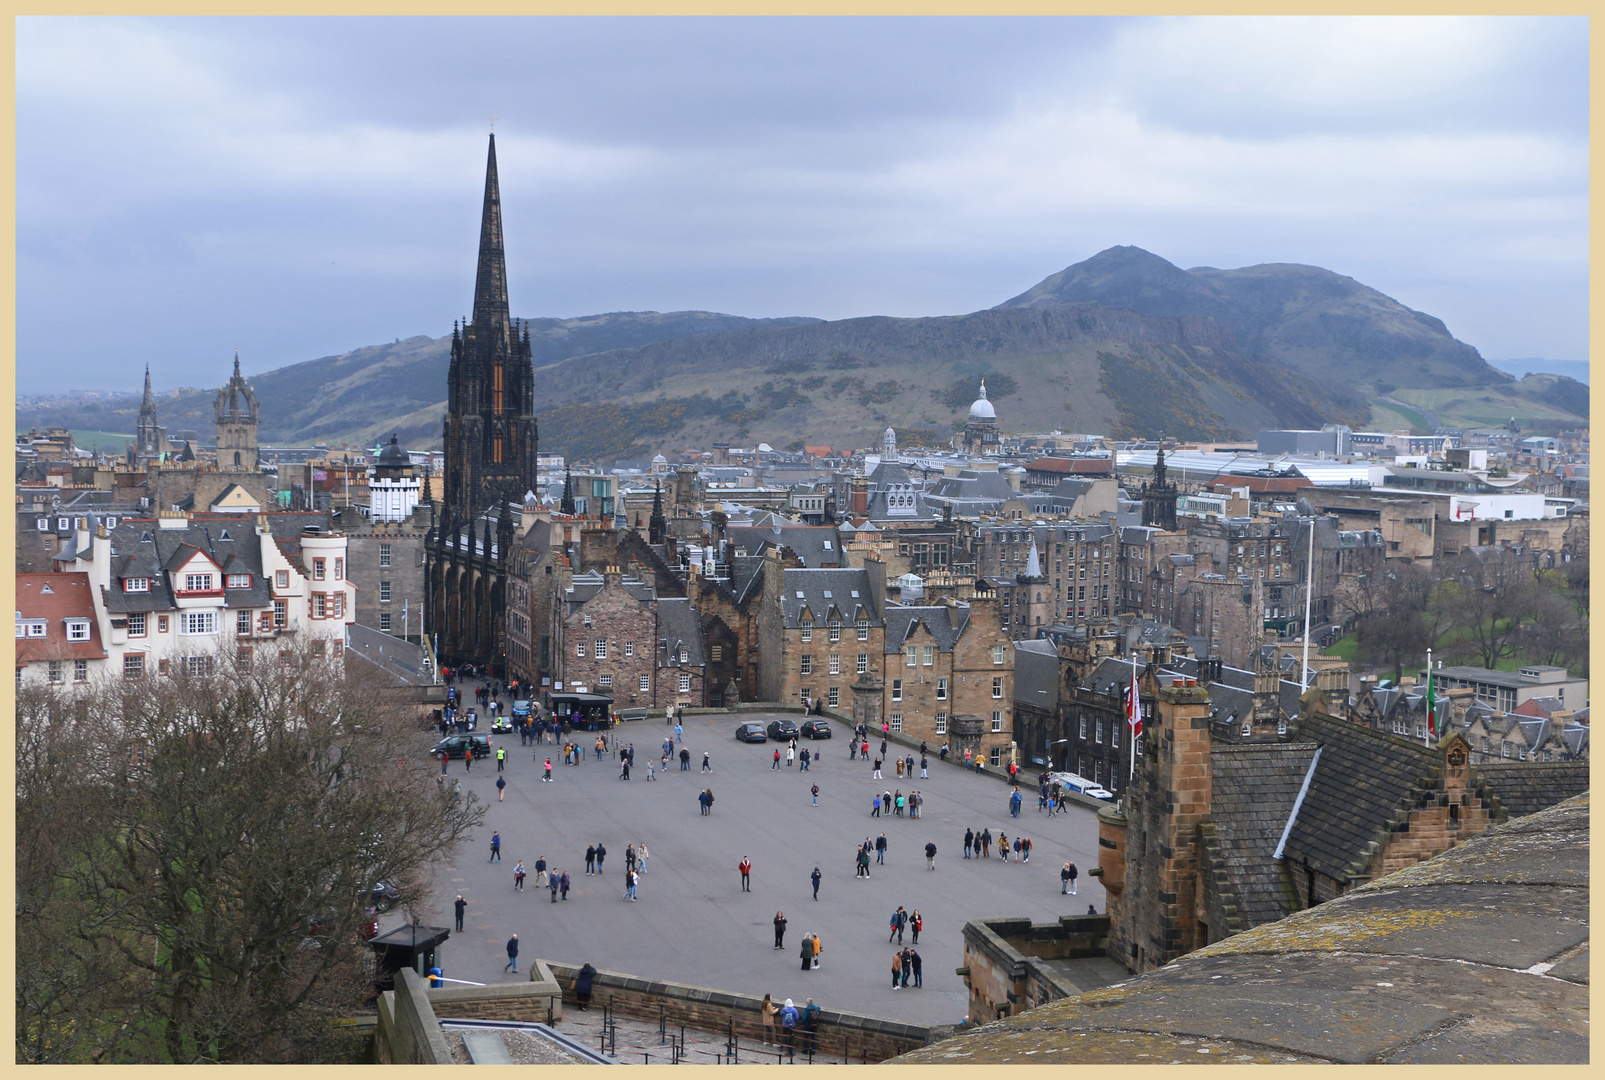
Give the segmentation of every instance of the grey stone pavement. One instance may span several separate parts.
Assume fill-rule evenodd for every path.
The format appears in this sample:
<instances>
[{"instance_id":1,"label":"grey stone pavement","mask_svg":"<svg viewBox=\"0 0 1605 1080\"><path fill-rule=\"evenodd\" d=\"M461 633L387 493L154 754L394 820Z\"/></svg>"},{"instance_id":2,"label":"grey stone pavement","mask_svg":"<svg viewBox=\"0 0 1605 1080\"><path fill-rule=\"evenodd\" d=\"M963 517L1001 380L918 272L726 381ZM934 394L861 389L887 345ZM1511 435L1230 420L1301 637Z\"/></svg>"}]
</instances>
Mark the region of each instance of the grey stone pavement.
<instances>
[{"instance_id":1,"label":"grey stone pavement","mask_svg":"<svg viewBox=\"0 0 1605 1080\"><path fill-rule=\"evenodd\" d=\"M918 1024L958 1023L966 1014L966 991L955 969L962 961L962 925L980 917L1027 916L1038 922L1106 906L1102 886L1087 874L1097 859L1096 812L1077 807L1052 819L1036 809L1035 784L1022 784L1023 807L1018 821L1008 816L1008 785L932 759L929 779L872 779L870 764L848 758L847 726L833 721L835 739L800 743L824 755L809 771L769 765L775 743L743 744L733 738L738 723L774 717L752 714L687 717L683 743L692 753L691 767L646 780L646 762L658 760L668 728L660 719L630 722L614 729L618 739L635 744L638 767L622 782L616 757L564 767L558 746L521 747L516 736L497 736L492 744L508 748L506 801L496 802L495 762L451 763L450 773L489 805L485 826L436 871L433 893L415 911L422 922L451 927L453 901L459 892L470 902L464 928L444 945L447 976L491 984L528 978L528 962L536 957L741 993L817 1001L821 1006ZM891 990L888 919L899 904L922 915L923 989ZM1036 849L1029 864L961 858L965 827L1030 836ZM918 787L928 800L920 819L870 816L874 792ZM623 901L625 846L645 840L651 854L634 903ZM569 900L555 904L533 885L535 859L572 875ZM882 832L888 837L887 864L871 866L871 879L854 879L855 845ZM814 931L824 944L819 971L800 971L799 941ZM600 841L608 851L602 875L584 876L584 849ZM1081 870L1077 897L1060 896L1059 869L1069 859ZM504 973L506 939L516 931L521 945L519 974ZM784 950L773 950L773 919L778 909L788 918ZM737 864L745 854L753 863L751 893L741 891ZM530 874L523 894L513 891L513 866L522 858ZM702 817L696 794L708 786L716 796L710 817ZM502 862L487 863L492 829L502 835ZM929 839L939 847L935 871L927 871L922 849ZM812 899L809 874L816 864L824 875L817 903ZM553 757L553 783L542 783L539 758ZM380 919L381 932L403 921L399 908ZM712 773L699 772L703 751L711 752ZM808 790L813 781L822 788L816 808Z\"/></svg>"}]
</instances>

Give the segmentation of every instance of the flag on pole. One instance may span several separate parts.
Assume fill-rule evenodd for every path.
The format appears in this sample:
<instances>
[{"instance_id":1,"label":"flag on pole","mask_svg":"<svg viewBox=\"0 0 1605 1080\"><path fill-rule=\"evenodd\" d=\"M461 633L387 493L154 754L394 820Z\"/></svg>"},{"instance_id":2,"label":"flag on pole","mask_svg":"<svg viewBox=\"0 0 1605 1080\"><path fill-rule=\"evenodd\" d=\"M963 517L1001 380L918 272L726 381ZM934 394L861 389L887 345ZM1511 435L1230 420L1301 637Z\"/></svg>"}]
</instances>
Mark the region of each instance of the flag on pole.
<instances>
[{"instance_id":1,"label":"flag on pole","mask_svg":"<svg viewBox=\"0 0 1605 1080\"><path fill-rule=\"evenodd\" d=\"M1128 692L1127 719L1133 740L1140 736L1142 732L1142 719L1137 676L1137 664L1133 662L1130 688Z\"/></svg>"},{"instance_id":2,"label":"flag on pole","mask_svg":"<svg viewBox=\"0 0 1605 1080\"><path fill-rule=\"evenodd\" d=\"M1435 689L1432 670L1429 665L1426 696L1427 708L1427 721L1429 733L1434 739L1439 736L1436 709Z\"/></svg>"}]
</instances>

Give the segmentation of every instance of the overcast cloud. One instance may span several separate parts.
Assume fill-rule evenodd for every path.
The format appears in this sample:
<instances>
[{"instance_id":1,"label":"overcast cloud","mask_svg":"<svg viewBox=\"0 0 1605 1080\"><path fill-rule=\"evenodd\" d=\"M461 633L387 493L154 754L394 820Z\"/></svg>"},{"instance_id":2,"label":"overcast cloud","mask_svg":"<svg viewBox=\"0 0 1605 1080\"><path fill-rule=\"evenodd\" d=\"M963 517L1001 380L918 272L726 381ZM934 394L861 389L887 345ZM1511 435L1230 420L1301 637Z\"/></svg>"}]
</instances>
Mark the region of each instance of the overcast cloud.
<instances>
[{"instance_id":1,"label":"overcast cloud","mask_svg":"<svg viewBox=\"0 0 1605 1080\"><path fill-rule=\"evenodd\" d=\"M984 309L1113 244L1137 244L1181 266L1305 262L1347 274L1445 322L1487 357L1587 358L1587 21L1582 19L27 19L17 23L18 391L136 388L147 361L158 387L221 383L237 346L248 374L413 334L443 335L470 308L488 114L495 114L514 315L529 317L697 308L751 316L941 315Z\"/></svg>"}]
</instances>

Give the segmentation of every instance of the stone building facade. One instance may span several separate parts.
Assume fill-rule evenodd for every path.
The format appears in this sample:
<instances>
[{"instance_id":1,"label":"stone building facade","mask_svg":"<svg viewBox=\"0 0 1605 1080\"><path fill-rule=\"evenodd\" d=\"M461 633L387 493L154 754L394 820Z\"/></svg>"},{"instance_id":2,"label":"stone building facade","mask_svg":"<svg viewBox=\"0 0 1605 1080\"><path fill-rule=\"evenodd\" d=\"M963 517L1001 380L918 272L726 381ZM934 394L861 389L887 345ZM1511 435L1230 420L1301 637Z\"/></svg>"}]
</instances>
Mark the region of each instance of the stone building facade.
<instances>
[{"instance_id":1,"label":"stone building facade","mask_svg":"<svg viewBox=\"0 0 1605 1080\"><path fill-rule=\"evenodd\" d=\"M785 566L778 549L770 549L765 556L763 588L756 620L760 700L796 703L810 697L844 711L853 708L853 685L861 676L882 677L884 665L885 605L884 564L868 563L863 569L819 569Z\"/></svg>"},{"instance_id":2,"label":"stone building facade","mask_svg":"<svg viewBox=\"0 0 1605 1080\"><path fill-rule=\"evenodd\" d=\"M887 606L882 714L894 729L937 746L948 741L961 756L965 748L982 754L993 766L1008 762L1014 743L1014 648L1001 623L996 590L979 590L965 604L950 600L934 606ZM957 717L980 718L979 732L955 723Z\"/></svg>"}]
</instances>

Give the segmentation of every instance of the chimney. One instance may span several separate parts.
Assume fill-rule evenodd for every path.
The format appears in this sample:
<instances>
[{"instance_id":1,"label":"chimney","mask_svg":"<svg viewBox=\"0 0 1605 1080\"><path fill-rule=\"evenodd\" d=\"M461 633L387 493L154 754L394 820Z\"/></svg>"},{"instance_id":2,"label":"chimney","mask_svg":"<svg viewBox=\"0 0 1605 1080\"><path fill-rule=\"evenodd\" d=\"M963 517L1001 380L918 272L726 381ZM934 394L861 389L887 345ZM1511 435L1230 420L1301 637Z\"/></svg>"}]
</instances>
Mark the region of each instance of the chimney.
<instances>
[{"instance_id":1,"label":"chimney","mask_svg":"<svg viewBox=\"0 0 1605 1080\"><path fill-rule=\"evenodd\" d=\"M885 563L876 559L865 558L864 567L874 605L873 617L879 619L885 617L886 594Z\"/></svg>"}]
</instances>

